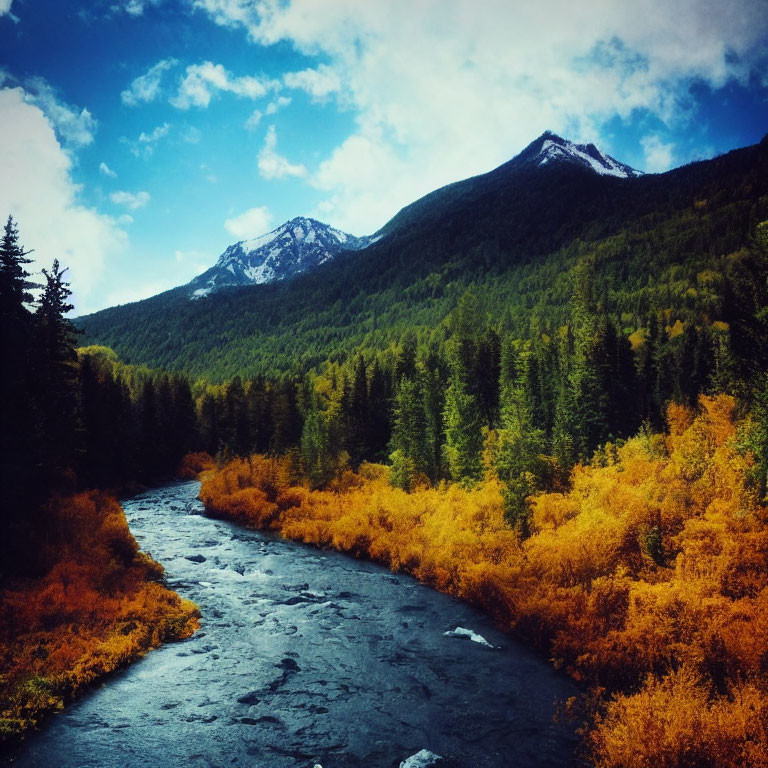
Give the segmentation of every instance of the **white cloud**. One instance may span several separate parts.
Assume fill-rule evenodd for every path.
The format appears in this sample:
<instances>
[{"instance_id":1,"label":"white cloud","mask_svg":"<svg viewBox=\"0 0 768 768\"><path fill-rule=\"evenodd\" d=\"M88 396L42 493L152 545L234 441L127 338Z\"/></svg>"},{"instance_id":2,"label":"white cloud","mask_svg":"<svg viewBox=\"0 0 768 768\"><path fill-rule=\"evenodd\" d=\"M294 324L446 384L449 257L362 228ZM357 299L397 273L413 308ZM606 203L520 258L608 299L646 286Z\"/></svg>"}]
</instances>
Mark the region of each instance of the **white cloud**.
<instances>
[{"instance_id":1,"label":"white cloud","mask_svg":"<svg viewBox=\"0 0 768 768\"><path fill-rule=\"evenodd\" d=\"M114 219L82 204L78 199L79 187L72 181L71 172L73 161L69 153L62 148L50 123L39 107L29 102L22 88L0 89L0 166L3 170L3 182L0 186L0 216L12 214L19 224L21 242L27 249L34 249L32 270L47 267L54 257L71 270L68 274L74 293L74 302L78 312L93 308L95 288L103 272L105 260L120 256L127 244L127 236Z\"/></svg>"},{"instance_id":2,"label":"white cloud","mask_svg":"<svg viewBox=\"0 0 768 768\"><path fill-rule=\"evenodd\" d=\"M233 27L241 24L249 28L257 22L256 4L250 0L193 0L193 7L208 12L216 23L222 26Z\"/></svg>"},{"instance_id":3,"label":"white cloud","mask_svg":"<svg viewBox=\"0 0 768 768\"><path fill-rule=\"evenodd\" d=\"M286 40L302 53L321 57L327 64L314 70L320 74L292 73L284 77L286 87L301 87L318 99L323 91L356 114L356 129L323 163L313 181L328 193L323 208L334 224L354 233L375 230L402 205L443 184L490 169L510 158L547 128L580 140L597 140L610 152L610 136L600 131L611 119L633 119L641 109L671 124L688 116L690 83L697 78L717 89L734 77L744 83L755 63L766 60L768 33L765 0L742 0L737 4L713 0L592 0L588 3L548 0L532 3L485 0L479 9L476 0L389 0L385 3L344 0L196 0L195 5L219 24L244 28L256 43L269 45Z\"/></svg>"},{"instance_id":4,"label":"white cloud","mask_svg":"<svg viewBox=\"0 0 768 768\"><path fill-rule=\"evenodd\" d=\"M674 166L674 145L670 143L664 143L657 135L650 135L643 138L641 142L645 155L645 170L652 173L663 172L668 170Z\"/></svg>"},{"instance_id":5,"label":"white cloud","mask_svg":"<svg viewBox=\"0 0 768 768\"><path fill-rule=\"evenodd\" d=\"M290 97L280 96L268 104L265 111L265 115L271 115L275 114L278 110L283 108L289 105L292 101Z\"/></svg>"},{"instance_id":6,"label":"white cloud","mask_svg":"<svg viewBox=\"0 0 768 768\"><path fill-rule=\"evenodd\" d=\"M141 0L129 0L125 5L125 11L130 15L135 16L139 16L143 14L145 7L145 3Z\"/></svg>"},{"instance_id":7,"label":"white cloud","mask_svg":"<svg viewBox=\"0 0 768 768\"><path fill-rule=\"evenodd\" d=\"M24 97L26 101L39 107L46 116L60 138L67 144L75 147L84 146L93 143L97 122L88 110L84 108L80 109L69 105L59 100L52 87L43 78L32 78L25 82Z\"/></svg>"},{"instance_id":8,"label":"white cloud","mask_svg":"<svg viewBox=\"0 0 768 768\"><path fill-rule=\"evenodd\" d=\"M145 206L150 201L150 196L148 192L142 191L135 193L121 190L112 193L109 198L114 204L124 206L130 210L136 210Z\"/></svg>"},{"instance_id":9,"label":"white cloud","mask_svg":"<svg viewBox=\"0 0 768 768\"><path fill-rule=\"evenodd\" d=\"M273 218L271 213L266 206L252 208L237 216L227 219L224 223L225 229L232 235L240 240L251 238L266 233L270 229Z\"/></svg>"},{"instance_id":10,"label":"white cloud","mask_svg":"<svg viewBox=\"0 0 768 768\"><path fill-rule=\"evenodd\" d=\"M179 85L178 93L170 99L170 103L177 108L186 110L193 106L203 108L208 106L213 96L218 92L228 92L240 97L252 99L261 98L280 84L275 81L263 80L253 76L235 77L219 63L205 62L188 66L186 72Z\"/></svg>"},{"instance_id":11,"label":"white cloud","mask_svg":"<svg viewBox=\"0 0 768 768\"><path fill-rule=\"evenodd\" d=\"M304 90L317 101L325 100L331 94L341 90L341 81L339 76L330 66L322 65L315 69L310 68L302 71L287 73L283 76L283 81L287 88Z\"/></svg>"},{"instance_id":12,"label":"white cloud","mask_svg":"<svg viewBox=\"0 0 768 768\"><path fill-rule=\"evenodd\" d=\"M149 158L153 154L156 144L169 133L171 127L167 122L157 126L149 133L142 131L136 141L132 141L126 137L121 137L121 142L129 146L131 153L136 157L142 157Z\"/></svg>"},{"instance_id":13,"label":"white cloud","mask_svg":"<svg viewBox=\"0 0 768 768\"><path fill-rule=\"evenodd\" d=\"M254 130L259 124L263 116L262 111L255 109L246 121L244 127L248 130Z\"/></svg>"},{"instance_id":14,"label":"white cloud","mask_svg":"<svg viewBox=\"0 0 768 768\"><path fill-rule=\"evenodd\" d=\"M117 178L117 173L111 169L109 167L106 163L102 161L99 166L99 170L101 174L106 176L110 178Z\"/></svg>"},{"instance_id":15,"label":"white cloud","mask_svg":"<svg viewBox=\"0 0 768 768\"><path fill-rule=\"evenodd\" d=\"M288 176L303 177L307 175L307 170L303 164L292 164L287 159L276 152L277 138L274 125L271 125L267 132L264 145L258 156L258 167L263 178L268 179L283 178Z\"/></svg>"},{"instance_id":16,"label":"white cloud","mask_svg":"<svg viewBox=\"0 0 768 768\"><path fill-rule=\"evenodd\" d=\"M12 4L12 0L0 0L0 16L10 13L11 6Z\"/></svg>"},{"instance_id":17,"label":"white cloud","mask_svg":"<svg viewBox=\"0 0 768 768\"><path fill-rule=\"evenodd\" d=\"M142 132L139 137L139 142L147 144L153 144L155 143L167 135L170 129L170 125L168 123L164 123L158 126L149 133Z\"/></svg>"},{"instance_id":18,"label":"white cloud","mask_svg":"<svg viewBox=\"0 0 768 768\"><path fill-rule=\"evenodd\" d=\"M170 58L159 61L143 74L134 79L128 89L121 92L121 101L128 106L135 106L142 102L150 102L156 99L160 94L164 74L178 63L176 59Z\"/></svg>"}]
</instances>

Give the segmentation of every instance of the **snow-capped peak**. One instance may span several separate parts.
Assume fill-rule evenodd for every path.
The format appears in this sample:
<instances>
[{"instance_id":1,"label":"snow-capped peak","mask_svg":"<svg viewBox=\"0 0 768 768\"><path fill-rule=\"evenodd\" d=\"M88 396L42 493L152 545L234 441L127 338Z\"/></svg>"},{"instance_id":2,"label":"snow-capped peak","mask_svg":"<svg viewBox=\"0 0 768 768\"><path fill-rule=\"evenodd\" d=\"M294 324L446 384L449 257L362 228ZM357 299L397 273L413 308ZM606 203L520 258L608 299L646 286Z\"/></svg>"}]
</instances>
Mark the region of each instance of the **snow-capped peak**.
<instances>
[{"instance_id":1,"label":"snow-capped peak","mask_svg":"<svg viewBox=\"0 0 768 768\"><path fill-rule=\"evenodd\" d=\"M547 131L521 153L521 157L540 166L560 161L575 163L588 168L600 175L624 178L633 178L643 175L643 173L617 160L603 152L594 143L578 144L562 138L551 132Z\"/></svg>"},{"instance_id":2,"label":"snow-capped peak","mask_svg":"<svg viewBox=\"0 0 768 768\"><path fill-rule=\"evenodd\" d=\"M287 279L332 260L340 251L362 249L371 242L371 238L357 238L311 218L298 217L284 223L270 232L229 246L220 256L215 266L190 282L190 298L201 298L220 288L227 286L267 283Z\"/></svg>"}]
</instances>

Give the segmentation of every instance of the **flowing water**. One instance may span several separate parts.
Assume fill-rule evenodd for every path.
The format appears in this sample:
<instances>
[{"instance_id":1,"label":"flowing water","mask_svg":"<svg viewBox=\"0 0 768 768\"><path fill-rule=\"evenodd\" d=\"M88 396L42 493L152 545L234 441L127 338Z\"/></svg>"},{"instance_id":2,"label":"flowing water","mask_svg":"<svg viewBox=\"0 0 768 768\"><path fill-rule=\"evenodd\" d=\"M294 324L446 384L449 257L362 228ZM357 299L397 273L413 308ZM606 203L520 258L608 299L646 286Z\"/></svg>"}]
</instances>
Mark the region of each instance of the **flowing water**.
<instances>
[{"instance_id":1,"label":"flowing water","mask_svg":"<svg viewBox=\"0 0 768 768\"><path fill-rule=\"evenodd\" d=\"M198 604L202 612L201 630L190 640L165 646L107 680L48 721L40 732L29 738L11 764L23 768L246 767L253 768L392 768L430 765L436 754L446 759L441 765L473 768L577 765L572 727L554 722L555 700L563 701L577 691L537 656L496 629L488 618L461 602L373 564L283 540L205 517L197 495L200 483L188 482L155 489L123 502L129 524L140 545L165 566L169 586Z\"/></svg>"}]
</instances>

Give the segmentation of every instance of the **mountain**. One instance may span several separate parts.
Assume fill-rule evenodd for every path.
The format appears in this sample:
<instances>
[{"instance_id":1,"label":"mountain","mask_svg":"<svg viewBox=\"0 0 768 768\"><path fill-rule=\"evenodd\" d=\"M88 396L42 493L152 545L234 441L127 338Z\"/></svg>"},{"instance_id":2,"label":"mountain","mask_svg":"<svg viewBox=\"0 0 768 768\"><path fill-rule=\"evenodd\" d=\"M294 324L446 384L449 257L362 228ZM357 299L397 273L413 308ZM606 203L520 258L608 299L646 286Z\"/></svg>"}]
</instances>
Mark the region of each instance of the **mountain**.
<instances>
[{"instance_id":1,"label":"mountain","mask_svg":"<svg viewBox=\"0 0 768 768\"><path fill-rule=\"evenodd\" d=\"M79 318L84 343L111 346L125 361L205 376L216 382L240 376L311 369L327 360L341 360L361 347L387 349L408 331L435 336L437 345L444 322L466 290L473 289L499 327L521 339L555 335L569 313L575 266L586 261L593 265L593 289L606 311L615 315L628 335L647 324L649 313L663 313L669 325L684 315L690 323L719 320L725 300L721 276L728 255L747 245L757 223L768 218L768 141L660 174L641 175L605 155L595 158L590 149L545 133L514 158L491 172L445 186L404 207L361 250L343 250L311 271L268 284L236 286L211 294L206 301L190 301L188 286L152 298ZM600 173L584 154L603 167L603 162L625 175Z\"/></svg>"},{"instance_id":2,"label":"mountain","mask_svg":"<svg viewBox=\"0 0 768 768\"><path fill-rule=\"evenodd\" d=\"M577 144L562 138L551 132L547 131L518 155L516 161L518 165L529 163L540 166L557 163L572 163L589 169L600 175L611 176L619 178L634 178L644 175L641 171L636 170L604 153L593 144Z\"/></svg>"},{"instance_id":3,"label":"mountain","mask_svg":"<svg viewBox=\"0 0 768 768\"><path fill-rule=\"evenodd\" d=\"M289 279L301 273L309 271L333 259L339 252L347 250L358 250L369 244L371 238L358 238L311 218L297 217L266 234L230 245L222 254L215 265L188 283L190 298L200 298L227 286L254 285Z\"/></svg>"}]
</instances>

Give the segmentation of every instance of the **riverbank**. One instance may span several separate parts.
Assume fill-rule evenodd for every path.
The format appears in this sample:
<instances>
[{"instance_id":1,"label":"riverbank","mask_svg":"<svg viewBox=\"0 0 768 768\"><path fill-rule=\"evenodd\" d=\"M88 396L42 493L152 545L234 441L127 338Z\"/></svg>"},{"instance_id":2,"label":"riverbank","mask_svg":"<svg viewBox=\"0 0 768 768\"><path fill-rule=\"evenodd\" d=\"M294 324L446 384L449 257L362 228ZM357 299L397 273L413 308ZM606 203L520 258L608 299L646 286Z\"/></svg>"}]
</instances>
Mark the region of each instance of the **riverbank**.
<instances>
[{"instance_id":1,"label":"riverbank","mask_svg":"<svg viewBox=\"0 0 768 768\"><path fill-rule=\"evenodd\" d=\"M505 525L499 485L492 477L472 491L455 486L419 489L409 494L387 485L386 468L364 464L357 474L345 473L332 488L316 491L291 485L290 465L285 461L256 456L233 462L204 480L200 496L210 514L254 527L277 531L284 537L372 559L483 608L504 627L527 639L595 693L588 740L593 762L603 768L649 767L752 768L768 765L768 689L764 650L768 645L768 577L764 565L768 542L768 512L758 499L750 479L753 461L739 449L732 398L703 398L700 413L678 407L669 410L669 435L642 435L621 446L607 446L590 466L575 469L572 492L540 495L532 500L532 535L523 542Z\"/></svg>"},{"instance_id":2,"label":"riverbank","mask_svg":"<svg viewBox=\"0 0 768 768\"><path fill-rule=\"evenodd\" d=\"M554 720L555 705L577 694L575 685L534 653L499 630L490 618L467 604L372 563L329 550L325 551L206 516L199 498L200 483L187 482L158 487L122 502L130 528L140 547L165 565L167 585L200 607L202 629L182 644L164 645L79 698L23 743L8 768L118 768L161 765L165 768L236 765L275 768L394 766L425 750L443 757L445 767L478 768L578 768L581 764L574 756L578 742L571 723Z\"/></svg>"},{"instance_id":3,"label":"riverbank","mask_svg":"<svg viewBox=\"0 0 768 768\"><path fill-rule=\"evenodd\" d=\"M195 605L162 585L163 568L140 550L129 529L122 508L115 499L101 492L88 492L50 502L47 518L50 529L41 544L40 561L46 563L45 575L9 582L0 595L0 743L7 746L35 727L46 714L61 709L67 701L104 676L132 662L163 643L188 637L197 629L199 613Z\"/></svg>"}]
</instances>

